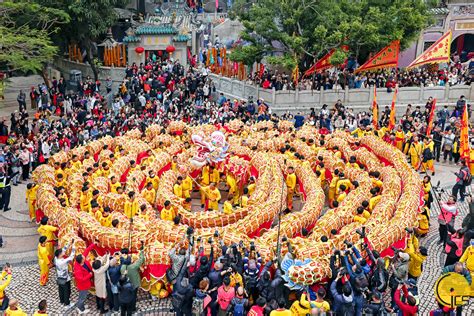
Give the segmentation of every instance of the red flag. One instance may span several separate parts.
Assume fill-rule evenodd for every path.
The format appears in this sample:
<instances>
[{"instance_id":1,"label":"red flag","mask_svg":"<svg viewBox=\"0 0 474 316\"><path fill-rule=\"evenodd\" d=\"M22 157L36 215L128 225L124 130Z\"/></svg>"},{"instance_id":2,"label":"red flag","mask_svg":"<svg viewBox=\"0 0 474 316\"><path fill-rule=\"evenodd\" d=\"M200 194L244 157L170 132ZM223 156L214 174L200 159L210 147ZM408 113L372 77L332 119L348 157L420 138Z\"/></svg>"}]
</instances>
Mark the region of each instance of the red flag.
<instances>
[{"instance_id":1,"label":"red flag","mask_svg":"<svg viewBox=\"0 0 474 316\"><path fill-rule=\"evenodd\" d=\"M398 84L395 88L394 94L392 100L391 108L389 126L389 130L392 131L395 125L395 120L396 112L395 107L398 91Z\"/></svg>"},{"instance_id":2,"label":"red flag","mask_svg":"<svg viewBox=\"0 0 474 316\"><path fill-rule=\"evenodd\" d=\"M361 66L354 72L356 72L372 70L384 68L397 67L398 63L399 55L399 50L400 46L398 40L392 42L368 60Z\"/></svg>"},{"instance_id":3,"label":"red flag","mask_svg":"<svg viewBox=\"0 0 474 316\"><path fill-rule=\"evenodd\" d=\"M460 144L460 156L468 162L469 162L470 153L469 142L469 134L468 130L469 126L468 117L467 104L465 104L464 107L461 122Z\"/></svg>"},{"instance_id":4,"label":"red flag","mask_svg":"<svg viewBox=\"0 0 474 316\"><path fill-rule=\"evenodd\" d=\"M432 106L430 112L427 129L426 134L426 136L428 136L430 135L433 128L434 117L436 104L436 98L435 98L432 103Z\"/></svg>"},{"instance_id":5,"label":"red flag","mask_svg":"<svg viewBox=\"0 0 474 316\"><path fill-rule=\"evenodd\" d=\"M374 94L372 108L373 118L372 116L372 121L374 128L374 129L378 129L378 107L377 100L376 87L374 84Z\"/></svg>"},{"instance_id":6,"label":"red flag","mask_svg":"<svg viewBox=\"0 0 474 316\"><path fill-rule=\"evenodd\" d=\"M335 53L336 49L331 49L331 51L325 55L320 59L304 73L304 77L308 76L316 72L322 72L334 66L330 63L330 59L334 53ZM341 46L342 51L348 52L350 48L346 45Z\"/></svg>"}]
</instances>

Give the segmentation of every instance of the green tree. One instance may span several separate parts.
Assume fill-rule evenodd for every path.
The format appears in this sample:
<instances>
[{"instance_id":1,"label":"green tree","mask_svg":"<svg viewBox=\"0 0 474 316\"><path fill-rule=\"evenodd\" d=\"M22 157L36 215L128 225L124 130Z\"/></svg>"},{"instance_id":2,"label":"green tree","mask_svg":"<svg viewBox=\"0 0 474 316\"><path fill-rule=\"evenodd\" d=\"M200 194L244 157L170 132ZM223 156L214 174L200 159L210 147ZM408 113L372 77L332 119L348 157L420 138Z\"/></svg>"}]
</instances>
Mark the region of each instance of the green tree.
<instances>
[{"instance_id":1,"label":"green tree","mask_svg":"<svg viewBox=\"0 0 474 316\"><path fill-rule=\"evenodd\" d=\"M407 47L430 22L429 7L436 1L410 0L258 0L250 4L248 0L236 0L235 9L232 15L243 23L245 29L242 34L242 39L246 41L251 45L236 48L234 54L243 60L258 61L264 56L273 56L269 61L282 65L290 65L296 56L300 66L312 64L315 60L334 48L339 48L343 45L348 45L350 50L349 54L354 54L360 61L364 61L370 53L379 50L393 40L400 39L402 49ZM339 64L345 52L338 50L337 56L331 60Z\"/></svg>"},{"instance_id":2,"label":"green tree","mask_svg":"<svg viewBox=\"0 0 474 316\"><path fill-rule=\"evenodd\" d=\"M61 24L69 23L69 17L64 11L56 9L52 9L27 0L21 0L19 1L8 1L0 2L0 47L0 64L6 67L10 70L26 73L31 72L36 73L40 72L46 84L49 85L46 69L47 63L52 61L58 50L51 40L51 35L57 32Z\"/></svg>"},{"instance_id":3,"label":"green tree","mask_svg":"<svg viewBox=\"0 0 474 316\"><path fill-rule=\"evenodd\" d=\"M35 0L49 7L63 10L71 16L71 21L63 28L61 41L65 41L69 43L76 42L86 51L87 56L86 58L90 65L96 80L98 79L98 75L97 52L94 44L102 38L107 32L110 27L117 21L118 15L114 9L125 7L131 0L39 0Z\"/></svg>"}]
</instances>

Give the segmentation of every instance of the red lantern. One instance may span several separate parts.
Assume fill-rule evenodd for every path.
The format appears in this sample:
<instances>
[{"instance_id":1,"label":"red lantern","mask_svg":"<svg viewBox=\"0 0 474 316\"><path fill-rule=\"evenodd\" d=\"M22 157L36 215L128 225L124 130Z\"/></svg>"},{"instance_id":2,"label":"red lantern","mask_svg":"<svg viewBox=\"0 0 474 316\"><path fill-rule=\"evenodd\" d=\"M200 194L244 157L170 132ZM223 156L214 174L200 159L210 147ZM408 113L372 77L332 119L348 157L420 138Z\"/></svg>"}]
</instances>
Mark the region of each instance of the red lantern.
<instances>
[{"instance_id":1,"label":"red lantern","mask_svg":"<svg viewBox=\"0 0 474 316\"><path fill-rule=\"evenodd\" d=\"M166 47L166 51L171 54L177 49L172 45L170 45Z\"/></svg>"},{"instance_id":2,"label":"red lantern","mask_svg":"<svg viewBox=\"0 0 474 316\"><path fill-rule=\"evenodd\" d=\"M137 54L142 54L144 52L144 48L142 47L137 47L136 46L135 51Z\"/></svg>"},{"instance_id":3,"label":"red lantern","mask_svg":"<svg viewBox=\"0 0 474 316\"><path fill-rule=\"evenodd\" d=\"M160 56L161 57L163 53L160 49L158 52L158 56Z\"/></svg>"}]
</instances>

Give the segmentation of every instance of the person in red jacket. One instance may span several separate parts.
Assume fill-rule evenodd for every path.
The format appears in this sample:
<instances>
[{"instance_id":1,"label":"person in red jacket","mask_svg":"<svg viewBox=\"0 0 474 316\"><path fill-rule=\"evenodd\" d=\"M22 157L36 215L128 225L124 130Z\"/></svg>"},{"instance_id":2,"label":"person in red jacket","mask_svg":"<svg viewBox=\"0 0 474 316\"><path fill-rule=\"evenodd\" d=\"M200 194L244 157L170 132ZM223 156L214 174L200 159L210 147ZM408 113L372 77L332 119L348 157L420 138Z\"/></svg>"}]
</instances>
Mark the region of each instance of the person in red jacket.
<instances>
[{"instance_id":1,"label":"person in red jacket","mask_svg":"<svg viewBox=\"0 0 474 316\"><path fill-rule=\"evenodd\" d=\"M247 315L250 316L263 316L266 304L266 302L265 298L261 297L260 297L256 300L256 304L252 306Z\"/></svg>"},{"instance_id":2,"label":"person in red jacket","mask_svg":"<svg viewBox=\"0 0 474 316\"><path fill-rule=\"evenodd\" d=\"M76 286L79 293L78 302L77 300L76 306L80 315L87 314L90 310L85 308L85 303L90 288L92 287L93 273L92 267L90 263L87 259L88 254L94 248L94 243L91 243L85 250L82 254L80 254L75 257L75 261L73 269L73 274L76 282Z\"/></svg>"},{"instance_id":3,"label":"person in red jacket","mask_svg":"<svg viewBox=\"0 0 474 316\"><path fill-rule=\"evenodd\" d=\"M416 305L416 299L412 296L408 294L408 291L405 285L399 284L399 285L394 295L394 300L396 304L399 308L402 313L403 316L413 316L417 315L418 309ZM400 296L400 290L402 290L405 298L406 298L406 303L401 301Z\"/></svg>"}]
</instances>

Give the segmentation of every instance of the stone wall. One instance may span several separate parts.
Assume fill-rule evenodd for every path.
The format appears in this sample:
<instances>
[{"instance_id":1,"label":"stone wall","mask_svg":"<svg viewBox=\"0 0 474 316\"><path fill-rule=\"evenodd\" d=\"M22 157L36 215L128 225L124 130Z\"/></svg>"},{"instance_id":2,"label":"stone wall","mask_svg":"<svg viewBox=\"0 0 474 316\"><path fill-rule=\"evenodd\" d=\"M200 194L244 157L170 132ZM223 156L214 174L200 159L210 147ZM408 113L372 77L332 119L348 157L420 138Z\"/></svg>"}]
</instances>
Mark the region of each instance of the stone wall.
<instances>
[{"instance_id":1,"label":"stone wall","mask_svg":"<svg viewBox=\"0 0 474 316\"><path fill-rule=\"evenodd\" d=\"M267 89L263 89L254 85L247 84L241 81L215 75L211 75L216 87L217 91L232 99L242 99L246 100L251 96L255 99L260 98L264 99L271 107L273 112L280 113L287 111L287 110L309 112L311 107L319 108L324 104L332 105L339 99L346 105L360 111L365 110L372 104L373 98L373 88L361 89L319 90L289 91L276 91ZM458 86L432 87L405 87L399 89L397 101L397 107L401 111L405 108L407 104L418 105L425 105L427 99L431 96L437 99L437 105L451 105L455 104L457 99L462 95L466 96L469 102L474 101L474 85L469 86L465 85ZM391 104L393 93L387 93L386 89L377 89L377 99L380 107L386 106Z\"/></svg>"},{"instance_id":2,"label":"stone wall","mask_svg":"<svg viewBox=\"0 0 474 316\"><path fill-rule=\"evenodd\" d=\"M69 80L69 76L70 70L78 70L82 72L82 76L83 80L88 76L94 78L93 72L91 68L88 64L79 63L65 59L57 58L51 68L57 70L63 75L66 80ZM121 67L100 67L99 75L99 79L103 84L109 75L113 82L113 90L111 91L116 91L125 76L125 68ZM55 71L51 71L52 74Z\"/></svg>"}]
</instances>

